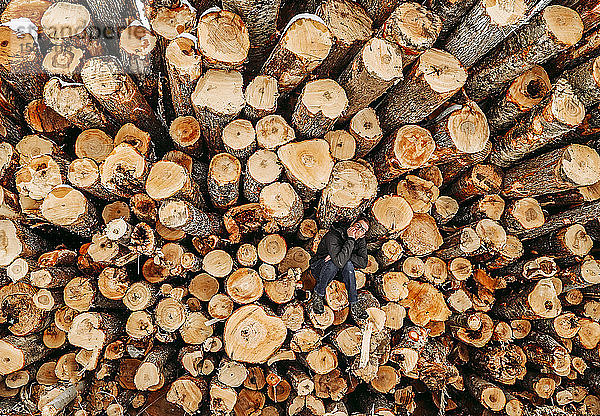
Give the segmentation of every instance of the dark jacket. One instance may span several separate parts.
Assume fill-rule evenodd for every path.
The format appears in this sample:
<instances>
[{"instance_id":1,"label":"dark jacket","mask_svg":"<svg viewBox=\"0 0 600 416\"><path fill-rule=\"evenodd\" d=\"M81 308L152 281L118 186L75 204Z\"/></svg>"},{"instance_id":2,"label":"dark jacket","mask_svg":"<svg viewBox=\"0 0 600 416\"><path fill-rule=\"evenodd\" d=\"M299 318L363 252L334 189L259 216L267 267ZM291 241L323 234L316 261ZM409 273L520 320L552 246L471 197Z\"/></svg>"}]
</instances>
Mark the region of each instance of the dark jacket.
<instances>
[{"instance_id":1,"label":"dark jacket","mask_svg":"<svg viewBox=\"0 0 600 416\"><path fill-rule=\"evenodd\" d=\"M367 266L368 260L366 241L364 237L356 240L348 236L346 230L342 228L332 228L324 235L318 246L316 254L310 260L311 265L318 260L323 259L328 255L331 257L331 261L340 269L350 260L356 268L363 268Z\"/></svg>"}]
</instances>

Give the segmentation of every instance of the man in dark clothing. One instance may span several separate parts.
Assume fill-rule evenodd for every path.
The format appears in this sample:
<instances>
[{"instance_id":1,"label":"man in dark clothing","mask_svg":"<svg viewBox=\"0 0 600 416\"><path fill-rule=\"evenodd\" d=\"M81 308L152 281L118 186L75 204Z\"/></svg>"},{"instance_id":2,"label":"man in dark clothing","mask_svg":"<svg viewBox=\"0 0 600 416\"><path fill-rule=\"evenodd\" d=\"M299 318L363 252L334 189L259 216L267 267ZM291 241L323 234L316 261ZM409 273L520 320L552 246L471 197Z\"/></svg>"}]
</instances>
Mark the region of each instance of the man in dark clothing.
<instances>
[{"instance_id":1,"label":"man in dark clothing","mask_svg":"<svg viewBox=\"0 0 600 416\"><path fill-rule=\"evenodd\" d=\"M342 280L347 289L352 315L356 318L366 319L368 314L363 310L359 310L356 305L357 297L356 281L354 269L367 267L368 260L365 235L369 227L368 222L364 220L359 220L347 228L334 227L325 234L318 246L316 254L310 260L311 272L317 281L313 295L313 309L316 314L322 314L324 310L324 299L326 287L336 276L340 271Z\"/></svg>"}]
</instances>

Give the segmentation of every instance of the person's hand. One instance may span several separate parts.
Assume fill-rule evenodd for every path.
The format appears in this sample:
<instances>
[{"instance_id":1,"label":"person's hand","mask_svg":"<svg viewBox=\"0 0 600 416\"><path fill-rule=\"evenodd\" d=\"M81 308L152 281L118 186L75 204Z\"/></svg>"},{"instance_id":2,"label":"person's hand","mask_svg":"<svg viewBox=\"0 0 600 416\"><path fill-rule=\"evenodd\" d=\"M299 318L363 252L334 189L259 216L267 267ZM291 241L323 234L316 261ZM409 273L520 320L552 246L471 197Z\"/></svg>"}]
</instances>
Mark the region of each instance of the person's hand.
<instances>
[{"instance_id":1,"label":"person's hand","mask_svg":"<svg viewBox=\"0 0 600 416\"><path fill-rule=\"evenodd\" d=\"M331 259L330 255L327 255L324 261L326 262L331 260Z\"/></svg>"},{"instance_id":2,"label":"person's hand","mask_svg":"<svg viewBox=\"0 0 600 416\"><path fill-rule=\"evenodd\" d=\"M348 237L350 237L354 239L356 239L356 229L354 227L350 227L349 229L348 227L347 233Z\"/></svg>"},{"instance_id":3,"label":"person's hand","mask_svg":"<svg viewBox=\"0 0 600 416\"><path fill-rule=\"evenodd\" d=\"M363 238L366 234L366 231L362 228L356 232L355 235L355 239Z\"/></svg>"}]
</instances>

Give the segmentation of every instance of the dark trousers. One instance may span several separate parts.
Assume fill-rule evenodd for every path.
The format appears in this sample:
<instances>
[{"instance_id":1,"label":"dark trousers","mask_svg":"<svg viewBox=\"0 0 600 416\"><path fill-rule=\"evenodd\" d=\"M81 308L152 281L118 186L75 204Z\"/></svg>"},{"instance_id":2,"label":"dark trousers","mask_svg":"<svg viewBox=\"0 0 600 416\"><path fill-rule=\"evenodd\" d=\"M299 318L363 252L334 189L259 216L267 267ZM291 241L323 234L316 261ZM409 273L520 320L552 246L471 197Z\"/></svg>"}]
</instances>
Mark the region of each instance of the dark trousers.
<instances>
[{"instance_id":1,"label":"dark trousers","mask_svg":"<svg viewBox=\"0 0 600 416\"><path fill-rule=\"evenodd\" d=\"M315 289L316 294L323 296L325 295L326 288L330 282L334 280L340 269L330 260L326 262L322 259L314 262L311 266L311 271L317 282ZM348 299L351 304L357 302L357 293L355 273L353 263L349 260L341 270L341 275L342 281L345 285L348 292Z\"/></svg>"}]
</instances>

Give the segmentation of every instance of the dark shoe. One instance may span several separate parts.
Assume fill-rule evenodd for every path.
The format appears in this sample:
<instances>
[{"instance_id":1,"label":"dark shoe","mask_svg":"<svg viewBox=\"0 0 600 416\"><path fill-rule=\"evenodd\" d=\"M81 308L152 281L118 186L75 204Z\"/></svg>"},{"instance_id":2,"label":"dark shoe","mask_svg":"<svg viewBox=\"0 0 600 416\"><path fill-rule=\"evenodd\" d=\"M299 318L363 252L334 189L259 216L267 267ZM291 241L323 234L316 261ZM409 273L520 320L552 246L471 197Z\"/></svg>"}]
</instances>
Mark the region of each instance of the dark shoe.
<instances>
[{"instance_id":1,"label":"dark shoe","mask_svg":"<svg viewBox=\"0 0 600 416\"><path fill-rule=\"evenodd\" d=\"M318 315L323 314L324 312L324 297L315 293L314 292L313 297L312 304L313 312Z\"/></svg>"},{"instance_id":2,"label":"dark shoe","mask_svg":"<svg viewBox=\"0 0 600 416\"><path fill-rule=\"evenodd\" d=\"M364 309L360 307L358 303L354 303L350 305L350 308L352 316L355 320L364 320L368 318L369 317L365 310Z\"/></svg>"}]
</instances>

